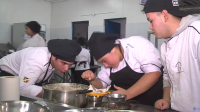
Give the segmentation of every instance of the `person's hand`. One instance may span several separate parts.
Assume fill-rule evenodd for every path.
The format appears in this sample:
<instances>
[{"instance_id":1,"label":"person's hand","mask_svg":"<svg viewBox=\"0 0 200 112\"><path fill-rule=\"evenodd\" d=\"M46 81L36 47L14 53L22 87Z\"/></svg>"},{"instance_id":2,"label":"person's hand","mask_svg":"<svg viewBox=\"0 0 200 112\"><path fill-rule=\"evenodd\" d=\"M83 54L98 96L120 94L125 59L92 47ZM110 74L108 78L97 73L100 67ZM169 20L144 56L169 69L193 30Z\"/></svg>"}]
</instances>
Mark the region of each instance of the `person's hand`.
<instances>
[{"instance_id":1,"label":"person's hand","mask_svg":"<svg viewBox=\"0 0 200 112\"><path fill-rule=\"evenodd\" d=\"M43 96L44 90L42 90L36 97L42 98Z\"/></svg>"},{"instance_id":2,"label":"person's hand","mask_svg":"<svg viewBox=\"0 0 200 112\"><path fill-rule=\"evenodd\" d=\"M128 97L130 97L127 92L127 90L122 88L115 85L114 84L114 88L117 90L112 92L114 95L115 93L119 94L123 94L127 95L126 100L131 99Z\"/></svg>"},{"instance_id":3,"label":"person's hand","mask_svg":"<svg viewBox=\"0 0 200 112\"><path fill-rule=\"evenodd\" d=\"M158 100L156 101L154 106L155 106L156 109L165 110L165 109L169 109L170 105L171 104L167 101L163 99Z\"/></svg>"},{"instance_id":4,"label":"person's hand","mask_svg":"<svg viewBox=\"0 0 200 112\"><path fill-rule=\"evenodd\" d=\"M82 73L82 78L88 81L93 81L95 78L95 76L93 72L89 70L86 71Z\"/></svg>"}]
</instances>

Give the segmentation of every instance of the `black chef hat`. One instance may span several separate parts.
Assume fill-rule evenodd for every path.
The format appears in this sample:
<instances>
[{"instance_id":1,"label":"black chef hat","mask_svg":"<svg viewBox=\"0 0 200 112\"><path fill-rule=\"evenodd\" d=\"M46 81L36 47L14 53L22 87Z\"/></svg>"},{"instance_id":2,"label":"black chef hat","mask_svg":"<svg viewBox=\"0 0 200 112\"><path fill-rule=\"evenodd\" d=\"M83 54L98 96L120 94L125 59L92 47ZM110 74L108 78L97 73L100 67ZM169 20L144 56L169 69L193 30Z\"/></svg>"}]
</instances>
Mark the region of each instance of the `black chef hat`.
<instances>
[{"instance_id":1,"label":"black chef hat","mask_svg":"<svg viewBox=\"0 0 200 112\"><path fill-rule=\"evenodd\" d=\"M75 62L75 60L76 56L80 53L81 49L80 45L75 41L74 40L62 39L53 39L49 41L48 44L48 48L52 55L59 59L63 60L64 61L71 62Z\"/></svg>"},{"instance_id":2,"label":"black chef hat","mask_svg":"<svg viewBox=\"0 0 200 112\"><path fill-rule=\"evenodd\" d=\"M107 34L99 32L94 32L91 36L89 40L89 41L88 45L92 55L94 56L96 60L98 60L111 51L115 46L115 40L118 39L119 36L115 34Z\"/></svg>"},{"instance_id":3,"label":"black chef hat","mask_svg":"<svg viewBox=\"0 0 200 112\"><path fill-rule=\"evenodd\" d=\"M41 27L39 23L35 21L31 21L27 23L26 22L26 26L30 28L34 33L39 33L41 29Z\"/></svg>"},{"instance_id":4,"label":"black chef hat","mask_svg":"<svg viewBox=\"0 0 200 112\"><path fill-rule=\"evenodd\" d=\"M186 16L189 14L187 13L186 12L179 9L179 5L178 0L147 0L147 1L144 7L144 11L145 13L156 12L162 12L163 10L167 10L169 13L173 15L181 18Z\"/></svg>"}]
</instances>

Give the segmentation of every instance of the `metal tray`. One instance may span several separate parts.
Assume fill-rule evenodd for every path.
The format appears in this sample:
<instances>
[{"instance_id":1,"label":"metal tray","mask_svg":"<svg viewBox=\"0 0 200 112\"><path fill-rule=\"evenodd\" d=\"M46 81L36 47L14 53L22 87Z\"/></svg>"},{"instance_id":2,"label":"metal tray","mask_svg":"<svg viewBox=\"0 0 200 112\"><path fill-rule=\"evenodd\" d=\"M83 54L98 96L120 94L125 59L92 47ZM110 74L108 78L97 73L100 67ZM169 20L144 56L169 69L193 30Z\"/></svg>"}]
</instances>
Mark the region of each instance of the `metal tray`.
<instances>
[{"instance_id":1,"label":"metal tray","mask_svg":"<svg viewBox=\"0 0 200 112\"><path fill-rule=\"evenodd\" d=\"M22 101L4 101L0 102L0 112L52 112L50 108L44 105L42 105L38 103L34 102Z\"/></svg>"}]
</instances>

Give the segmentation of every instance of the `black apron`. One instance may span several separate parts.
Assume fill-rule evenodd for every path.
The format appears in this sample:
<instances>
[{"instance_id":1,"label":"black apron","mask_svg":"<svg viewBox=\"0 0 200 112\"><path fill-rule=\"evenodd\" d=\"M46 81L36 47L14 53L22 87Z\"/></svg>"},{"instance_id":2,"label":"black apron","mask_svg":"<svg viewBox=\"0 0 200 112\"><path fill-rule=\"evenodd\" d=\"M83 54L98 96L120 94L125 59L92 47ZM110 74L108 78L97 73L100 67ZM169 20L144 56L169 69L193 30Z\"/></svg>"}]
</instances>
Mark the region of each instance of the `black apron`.
<instances>
[{"instance_id":1,"label":"black apron","mask_svg":"<svg viewBox=\"0 0 200 112\"><path fill-rule=\"evenodd\" d=\"M86 68L87 61L86 63L86 61L82 61L77 65L79 66L83 64L84 64L84 68Z\"/></svg>"},{"instance_id":2,"label":"black apron","mask_svg":"<svg viewBox=\"0 0 200 112\"><path fill-rule=\"evenodd\" d=\"M46 80L44 79L47 77L48 69L50 65L50 60L48 63L48 66L44 76L42 80L43 81L38 82L40 83L36 83L33 85L42 86L45 84L48 84L49 82L49 78L50 78L52 74L52 72ZM14 76L14 75L4 71L0 69L0 77L3 76ZM51 58L50 57L50 59L51 59Z\"/></svg>"},{"instance_id":3,"label":"black apron","mask_svg":"<svg viewBox=\"0 0 200 112\"><path fill-rule=\"evenodd\" d=\"M131 69L129 65L127 63L125 59L124 59L126 63L127 66L119 71L114 73L111 73L112 67L110 70L110 78L112 82L111 85L111 90L117 90L112 86L114 85L118 86L122 88L127 89L134 85L145 73L138 73ZM141 104L149 105L154 106L155 102L160 99L162 99L163 93L163 76L161 75L158 81L148 90L144 93L140 94L140 95L133 98L130 100L136 100ZM120 46L119 48L121 53L122 53Z\"/></svg>"},{"instance_id":4,"label":"black apron","mask_svg":"<svg viewBox=\"0 0 200 112\"><path fill-rule=\"evenodd\" d=\"M38 82L40 83L35 83L35 85L40 86L42 86L46 84L47 84L51 83L49 82L50 78L50 76L51 78L53 71L45 81L45 79L47 76L48 70L50 65L50 61L49 61L47 69L45 74L42 80L43 81ZM50 57L50 59L51 59L51 58Z\"/></svg>"}]
</instances>

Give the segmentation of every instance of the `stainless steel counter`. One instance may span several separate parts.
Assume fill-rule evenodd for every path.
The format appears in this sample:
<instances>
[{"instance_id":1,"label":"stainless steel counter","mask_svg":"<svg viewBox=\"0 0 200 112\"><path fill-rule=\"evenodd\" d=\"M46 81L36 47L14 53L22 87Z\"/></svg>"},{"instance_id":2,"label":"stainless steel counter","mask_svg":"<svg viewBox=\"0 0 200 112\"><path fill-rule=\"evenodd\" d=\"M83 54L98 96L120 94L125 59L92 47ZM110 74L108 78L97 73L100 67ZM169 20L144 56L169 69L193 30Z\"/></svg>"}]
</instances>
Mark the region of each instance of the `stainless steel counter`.
<instances>
[{"instance_id":1,"label":"stainless steel counter","mask_svg":"<svg viewBox=\"0 0 200 112\"><path fill-rule=\"evenodd\" d=\"M131 110L133 110L137 112L139 111L140 112L178 112L170 109L166 110L161 111L163 110L161 110L156 109L152 106L151 106L140 104L135 103L135 101L130 102L132 101L127 102L130 103L131 107L132 106ZM95 107L96 102L89 102L88 105L88 107ZM104 97L103 96L102 102L107 102L107 99Z\"/></svg>"},{"instance_id":2,"label":"stainless steel counter","mask_svg":"<svg viewBox=\"0 0 200 112\"><path fill-rule=\"evenodd\" d=\"M66 105L67 104L54 103L40 98L27 96L22 96L21 95L20 100L27 101L40 101L46 103L46 105L52 109L53 111L54 112L65 112L65 110L72 109L78 109L77 107ZM130 110L134 110L134 112L177 112L175 111L170 109L162 111L160 110L155 109L153 106L144 105L140 104L135 104L130 102L133 108ZM87 107L95 107L95 104L97 103L93 102L89 102ZM103 98L103 102L107 101L105 100L107 99Z\"/></svg>"},{"instance_id":3,"label":"stainless steel counter","mask_svg":"<svg viewBox=\"0 0 200 112\"><path fill-rule=\"evenodd\" d=\"M52 112L57 112L69 109L76 109L77 107L70 106L65 104L57 103L56 103L49 101L45 100L41 98L29 96L20 96L20 100L23 101L38 101L38 102L43 104L47 106L52 110L54 111Z\"/></svg>"}]
</instances>

